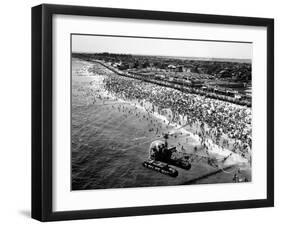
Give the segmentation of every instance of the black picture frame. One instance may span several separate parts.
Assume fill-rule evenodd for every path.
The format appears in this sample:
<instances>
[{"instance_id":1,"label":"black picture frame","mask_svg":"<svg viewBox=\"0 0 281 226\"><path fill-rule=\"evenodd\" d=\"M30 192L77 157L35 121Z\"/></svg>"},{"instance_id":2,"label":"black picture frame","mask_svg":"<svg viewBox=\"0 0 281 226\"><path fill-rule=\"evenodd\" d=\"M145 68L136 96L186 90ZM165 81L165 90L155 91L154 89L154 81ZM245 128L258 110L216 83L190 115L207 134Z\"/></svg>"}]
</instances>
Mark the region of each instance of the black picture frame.
<instances>
[{"instance_id":1,"label":"black picture frame","mask_svg":"<svg viewBox=\"0 0 281 226\"><path fill-rule=\"evenodd\" d=\"M186 212L224 210L263 207L270 207L274 206L274 19L230 16L196 14L169 12L136 10L126 9L89 7L77 6L55 5L43 4L32 8L32 218L42 221L71 220L75 219L98 218L130 216L141 215L162 214ZM53 212L52 207L52 126L53 96L52 91L53 87L52 80L52 17L56 14L89 16L137 19L190 22L235 25L260 26L267 28L267 198L254 200L217 202L186 204L173 204L169 205L103 209L63 211L64 212Z\"/></svg>"}]
</instances>

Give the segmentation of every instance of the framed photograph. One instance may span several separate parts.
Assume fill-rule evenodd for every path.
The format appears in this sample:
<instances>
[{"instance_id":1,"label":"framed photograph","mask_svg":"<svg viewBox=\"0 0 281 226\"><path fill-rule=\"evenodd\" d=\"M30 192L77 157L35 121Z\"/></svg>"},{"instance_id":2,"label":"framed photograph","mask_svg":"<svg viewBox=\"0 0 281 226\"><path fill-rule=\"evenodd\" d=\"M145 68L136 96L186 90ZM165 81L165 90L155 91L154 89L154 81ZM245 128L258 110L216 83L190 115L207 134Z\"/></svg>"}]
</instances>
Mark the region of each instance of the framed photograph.
<instances>
[{"instance_id":1,"label":"framed photograph","mask_svg":"<svg viewBox=\"0 0 281 226\"><path fill-rule=\"evenodd\" d=\"M32 8L32 217L41 221L112 217L246 208L269 207L274 206L274 19L152 11L43 4Z\"/></svg>"}]
</instances>

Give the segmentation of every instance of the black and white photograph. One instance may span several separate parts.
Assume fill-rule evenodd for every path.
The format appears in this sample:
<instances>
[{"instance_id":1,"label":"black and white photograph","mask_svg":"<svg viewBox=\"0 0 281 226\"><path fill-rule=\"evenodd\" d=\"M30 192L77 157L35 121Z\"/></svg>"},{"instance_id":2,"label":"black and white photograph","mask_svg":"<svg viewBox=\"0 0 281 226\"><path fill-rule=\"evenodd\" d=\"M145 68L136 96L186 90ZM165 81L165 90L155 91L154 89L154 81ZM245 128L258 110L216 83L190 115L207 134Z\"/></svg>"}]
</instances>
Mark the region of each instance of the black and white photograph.
<instances>
[{"instance_id":1,"label":"black and white photograph","mask_svg":"<svg viewBox=\"0 0 281 226\"><path fill-rule=\"evenodd\" d=\"M195 185L230 183L250 183L252 179L252 164L255 160L252 156L252 59L253 43L242 41L188 39L157 37L118 36L113 35L72 33L70 36L71 54L71 190L109 189L141 187Z\"/></svg>"},{"instance_id":2,"label":"black and white photograph","mask_svg":"<svg viewBox=\"0 0 281 226\"><path fill-rule=\"evenodd\" d=\"M274 19L221 11L216 8L212 14L201 13L196 10L186 11L155 7L144 9L125 7L112 8L94 6L42 4L32 7L32 67L31 100L32 104L31 213L32 218L41 221L79 220L94 218L129 217L137 216L269 207L274 207ZM213 221L234 224L238 222L215 216L214 220L208 217L204 224ZM195 220L188 218L188 222L197 222L198 216L191 214ZM178 221L170 220L168 224L173 224ZM261 216L257 211L252 216ZM239 215L230 219L241 219Z\"/></svg>"}]
</instances>

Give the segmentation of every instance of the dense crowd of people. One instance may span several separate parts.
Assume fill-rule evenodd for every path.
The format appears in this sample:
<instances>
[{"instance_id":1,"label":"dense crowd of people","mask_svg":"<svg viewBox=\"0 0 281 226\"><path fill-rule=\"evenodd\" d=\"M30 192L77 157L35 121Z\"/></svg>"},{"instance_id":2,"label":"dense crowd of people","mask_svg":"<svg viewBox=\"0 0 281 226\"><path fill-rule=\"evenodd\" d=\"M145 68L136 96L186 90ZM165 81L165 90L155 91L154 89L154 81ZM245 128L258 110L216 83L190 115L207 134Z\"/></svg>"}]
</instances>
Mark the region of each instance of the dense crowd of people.
<instances>
[{"instance_id":1,"label":"dense crowd of people","mask_svg":"<svg viewBox=\"0 0 281 226\"><path fill-rule=\"evenodd\" d=\"M203 141L205 137L209 137L218 145L229 148L234 152L236 152L244 156L251 150L251 109L246 107L239 106L228 102L209 98L202 96L183 92L170 88L160 86L138 80L117 76L106 76L104 81L106 90L125 100L136 100L140 102L146 101L152 104L153 110L157 109L158 113L163 109L170 109L173 116L170 121L181 124L180 117L185 119L186 125L193 126L195 123L201 129L197 133ZM231 146L229 140L232 140Z\"/></svg>"}]
</instances>

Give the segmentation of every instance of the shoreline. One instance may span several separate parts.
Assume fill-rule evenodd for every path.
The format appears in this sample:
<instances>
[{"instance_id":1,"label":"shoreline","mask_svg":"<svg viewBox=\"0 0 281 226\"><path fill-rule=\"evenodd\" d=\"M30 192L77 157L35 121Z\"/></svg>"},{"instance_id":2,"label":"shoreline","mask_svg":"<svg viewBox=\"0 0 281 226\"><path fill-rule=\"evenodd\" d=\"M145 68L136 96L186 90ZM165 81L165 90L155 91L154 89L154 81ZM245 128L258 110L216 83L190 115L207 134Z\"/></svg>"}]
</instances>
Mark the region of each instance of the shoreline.
<instances>
[{"instance_id":1,"label":"shoreline","mask_svg":"<svg viewBox=\"0 0 281 226\"><path fill-rule=\"evenodd\" d=\"M154 89L154 85L150 86L145 85L139 86L149 92L150 88L155 90L154 98L147 98L143 96L128 96L128 91L135 86L139 87L138 83L131 82L133 86L126 86L127 82L120 78L116 83L121 89L111 89L107 84L110 80L115 81L116 74L97 64L77 61L74 65L72 92L76 114L75 115L75 128L76 133L72 136L73 146L72 172L76 174L72 178L72 184L78 190L108 188L159 186L172 186L184 184L194 184L235 183L234 178L237 173L239 177L248 179L247 182L252 181L251 164L244 160L234 158L224 162L222 157L231 152L225 149L233 150L231 143L229 146L221 142L216 141L216 135L208 131L207 123L205 127L207 133L200 125L200 117L189 118L188 113L183 117L178 115L176 109L172 112L169 104L158 102L157 95L161 92L169 94L169 91ZM147 159L150 143L156 140L164 140L163 134L170 133L168 140L168 147L175 147L179 151L174 157L187 156L194 154L191 159L192 167L189 171L176 167L180 175L175 179L148 170L142 166L142 162ZM201 141L205 141L208 137L218 144L210 149L210 157L203 147ZM219 164L213 165L208 162L208 158L217 160ZM195 154L202 154L208 157L202 159ZM226 147L223 152L221 146ZM110 175L105 179L103 175ZM90 68L92 72L88 73Z\"/></svg>"},{"instance_id":2,"label":"shoreline","mask_svg":"<svg viewBox=\"0 0 281 226\"><path fill-rule=\"evenodd\" d=\"M159 114L157 111L152 112L152 110L145 107L140 105L137 100L133 101L125 100L119 97L114 95L102 87L102 95L110 98L121 103L125 103L131 106L131 107L135 107L142 111L147 113L167 126L171 126L174 128L171 130L177 130L182 133L192 138L197 143L193 146L202 146L200 143L201 139L198 135L187 129L188 125L184 122L184 126L174 122L169 122L169 119L164 115ZM238 154L233 152L229 149L223 148L213 142L210 138L206 138L208 147L208 152L216 158L225 158L231 154L231 156L227 159L223 165L223 167L227 166L238 165L248 165L249 161ZM98 77L102 80L106 75L94 74L96 75L86 75L92 77ZM153 104L147 101L143 101L144 105L151 105ZM196 125L196 130L200 128ZM182 115L179 116L183 119ZM96 83L99 84L101 83Z\"/></svg>"}]
</instances>

